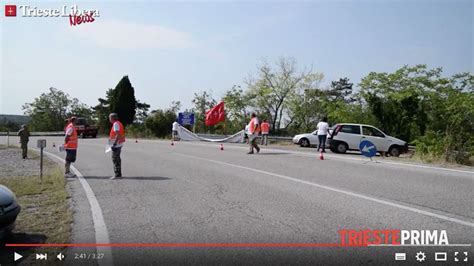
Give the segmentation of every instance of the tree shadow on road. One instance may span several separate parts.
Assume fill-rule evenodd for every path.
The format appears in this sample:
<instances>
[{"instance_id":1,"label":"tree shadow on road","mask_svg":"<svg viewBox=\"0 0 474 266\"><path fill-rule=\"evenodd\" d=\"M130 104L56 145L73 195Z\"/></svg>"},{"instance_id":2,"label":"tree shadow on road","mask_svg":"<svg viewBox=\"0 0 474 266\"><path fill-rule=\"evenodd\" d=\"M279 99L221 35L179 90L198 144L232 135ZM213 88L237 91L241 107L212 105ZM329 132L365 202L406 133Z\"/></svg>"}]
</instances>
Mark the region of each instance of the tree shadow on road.
<instances>
[{"instance_id":1,"label":"tree shadow on road","mask_svg":"<svg viewBox=\"0 0 474 266\"><path fill-rule=\"evenodd\" d=\"M125 176L115 179L118 180L143 180L160 181L171 180L171 178L158 176ZM106 180L110 179L111 176L84 176L85 179L93 179Z\"/></svg>"}]
</instances>

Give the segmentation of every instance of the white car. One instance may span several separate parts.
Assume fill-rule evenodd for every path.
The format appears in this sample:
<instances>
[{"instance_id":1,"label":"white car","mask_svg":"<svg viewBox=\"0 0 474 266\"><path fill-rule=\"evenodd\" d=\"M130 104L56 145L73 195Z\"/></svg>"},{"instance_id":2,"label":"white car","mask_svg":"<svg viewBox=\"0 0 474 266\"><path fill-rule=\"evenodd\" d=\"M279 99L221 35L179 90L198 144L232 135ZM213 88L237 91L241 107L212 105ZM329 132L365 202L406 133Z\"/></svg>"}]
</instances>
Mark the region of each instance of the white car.
<instances>
[{"instance_id":1,"label":"white car","mask_svg":"<svg viewBox=\"0 0 474 266\"><path fill-rule=\"evenodd\" d=\"M408 145L405 141L389 136L374 126L362 124L354 124L345 123L341 124L338 124L334 126L332 131L328 138L330 150L339 153L344 153L348 150L359 150L360 141L367 140L374 144L378 152L387 152L392 156L396 157L403 153L408 151Z\"/></svg>"},{"instance_id":2,"label":"white car","mask_svg":"<svg viewBox=\"0 0 474 266\"><path fill-rule=\"evenodd\" d=\"M393 156L398 156L408 150L408 144L404 141L387 135L375 127L370 125L342 123L344 124L337 124L330 129L326 146L329 146L330 150L337 153L344 153L349 150L353 150L358 151L360 142L363 140L370 140L376 147L378 152L387 152ZM303 147L317 146L319 142L318 140L317 131L305 134L301 134L294 136L293 143L298 144Z\"/></svg>"},{"instance_id":3,"label":"white car","mask_svg":"<svg viewBox=\"0 0 474 266\"><path fill-rule=\"evenodd\" d=\"M317 146L319 142L317 134L317 130L311 133L307 133L295 135L293 138L293 143L296 144L301 145L299 146L304 147Z\"/></svg>"}]
</instances>

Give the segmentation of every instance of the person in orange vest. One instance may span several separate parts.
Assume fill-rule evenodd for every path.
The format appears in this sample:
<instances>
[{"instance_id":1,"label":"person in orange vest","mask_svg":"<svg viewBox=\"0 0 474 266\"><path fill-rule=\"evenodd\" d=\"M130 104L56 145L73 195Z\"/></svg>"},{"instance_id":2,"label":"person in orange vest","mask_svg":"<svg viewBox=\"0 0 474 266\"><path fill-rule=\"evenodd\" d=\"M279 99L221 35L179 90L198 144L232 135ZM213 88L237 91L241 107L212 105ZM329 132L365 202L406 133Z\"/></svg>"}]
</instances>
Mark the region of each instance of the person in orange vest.
<instances>
[{"instance_id":1,"label":"person in orange vest","mask_svg":"<svg viewBox=\"0 0 474 266\"><path fill-rule=\"evenodd\" d=\"M109 179L114 179L122 177L121 166L121 151L123 144L125 141L125 130L123 125L118 119L118 115L115 113L111 113L109 116L109 120L112 125L111 130L109 136L109 144L111 145L112 153L112 160L114 167L114 175Z\"/></svg>"},{"instance_id":2,"label":"person in orange vest","mask_svg":"<svg viewBox=\"0 0 474 266\"><path fill-rule=\"evenodd\" d=\"M251 113L251 119L248 125L248 134L249 144L250 148L248 154L253 154L254 152L254 148L256 149L258 154L260 151L260 149L257 143L257 138L260 131L260 128L258 118L257 118L255 113Z\"/></svg>"},{"instance_id":3,"label":"person in orange vest","mask_svg":"<svg viewBox=\"0 0 474 266\"><path fill-rule=\"evenodd\" d=\"M65 165L65 177L68 178L72 178L76 177L76 175L70 171L70 165L76 161L77 152L78 144L78 138L77 133L75 128L76 118L77 117L73 116L72 117L68 119L68 123L65 129L65 139L64 148L66 152Z\"/></svg>"},{"instance_id":4,"label":"person in orange vest","mask_svg":"<svg viewBox=\"0 0 474 266\"><path fill-rule=\"evenodd\" d=\"M269 124L267 120L265 119L264 119L261 125L261 132L262 134L261 145L263 145L267 146L268 142L269 128Z\"/></svg>"}]
</instances>

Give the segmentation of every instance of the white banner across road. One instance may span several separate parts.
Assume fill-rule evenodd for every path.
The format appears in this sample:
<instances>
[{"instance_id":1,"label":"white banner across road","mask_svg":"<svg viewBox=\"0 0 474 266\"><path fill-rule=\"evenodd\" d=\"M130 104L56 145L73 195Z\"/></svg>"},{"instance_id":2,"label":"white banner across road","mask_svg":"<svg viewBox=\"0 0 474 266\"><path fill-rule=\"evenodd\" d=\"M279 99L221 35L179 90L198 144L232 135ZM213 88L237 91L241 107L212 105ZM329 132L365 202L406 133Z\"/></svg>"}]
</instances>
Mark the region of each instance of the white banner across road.
<instances>
[{"instance_id":1,"label":"white banner across road","mask_svg":"<svg viewBox=\"0 0 474 266\"><path fill-rule=\"evenodd\" d=\"M244 139L244 130L240 131L237 133L231 136L225 138L219 139L214 139L204 138L197 135L180 125L178 127L178 135L181 140L188 141L198 141L217 142L238 143L242 143Z\"/></svg>"}]
</instances>

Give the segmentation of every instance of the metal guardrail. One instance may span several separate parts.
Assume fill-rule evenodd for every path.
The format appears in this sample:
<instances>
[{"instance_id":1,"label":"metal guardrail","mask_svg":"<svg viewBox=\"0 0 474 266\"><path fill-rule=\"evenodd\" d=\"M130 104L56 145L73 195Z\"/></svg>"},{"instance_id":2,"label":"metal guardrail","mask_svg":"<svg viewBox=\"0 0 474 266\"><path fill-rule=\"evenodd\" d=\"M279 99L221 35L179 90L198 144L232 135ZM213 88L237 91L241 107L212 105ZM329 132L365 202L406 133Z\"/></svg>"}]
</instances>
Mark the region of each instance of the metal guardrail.
<instances>
[{"instance_id":1,"label":"metal guardrail","mask_svg":"<svg viewBox=\"0 0 474 266\"><path fill-rule=\"evenodd\" d=\"M198 134L200 133L196 134L200 137L212 139L220 139L225 138L231 136L229 135L208 134ZM287 141L291 141L294 139L291 137L273 136L269 135L268 138L270 140Z\"/></svg>"},{"instance_id":2,"label":"metal guardrail","mask_svg":"<svg viewBox=\"0 0 474 266\"><path fill-rule=\"evenodd\" d=\"M58 131L56 132L30 132L30 135L33 136L64 136L64 132L62 131ZM0 132L0 136L17 136L17 132Z\"/></svg>"},{"instance_id":3,"label":"metal guardrail","mask_svg":"<svg viewBox=\"0 0 474 266\"><path fill-rule=\"evenodd\" d=\"M274 136L268 136L268 139L271 140L282 140L289 141L293 141L293 138L292 137L288 137Z\"/></svg>"},{"instance_id":4,"label":"metal guardrail","mask_svg":"<svg viewBox=\"0 0 474 266\"><path fill-rule=\"evenodd\" d=\"M30 132L31 136L64 136L64 132L60 131L56 131L58 132ZM271 135L267 137L269 140L278 141L285 141L292 142L293 138L291 137L275 136L271 136ZM228 137L228 135L207 134L197 134L198 136L206 138L217 139ZM0 132L0 136L17 136L17 132ZM409 145L408 147L409 151L415 151L415 146L413 145Z\"/></svg>"},{"instance_id":5,"label":"metal guardrail","mask_svg":"<svg viewBox=\"0 0 474 266\"><path fill-rule=\"evenodd\" d=\"M274 136L269 135L268 138L269 141L273 141L288 142L293 143L293 137ZM206 138L215 139L223 138L227 137L226 135L208 134L197 134L198 136ZM408 152L415 152L415 146L413 145L409 145L408 148Z\"/></svg>"}]
</instances>

